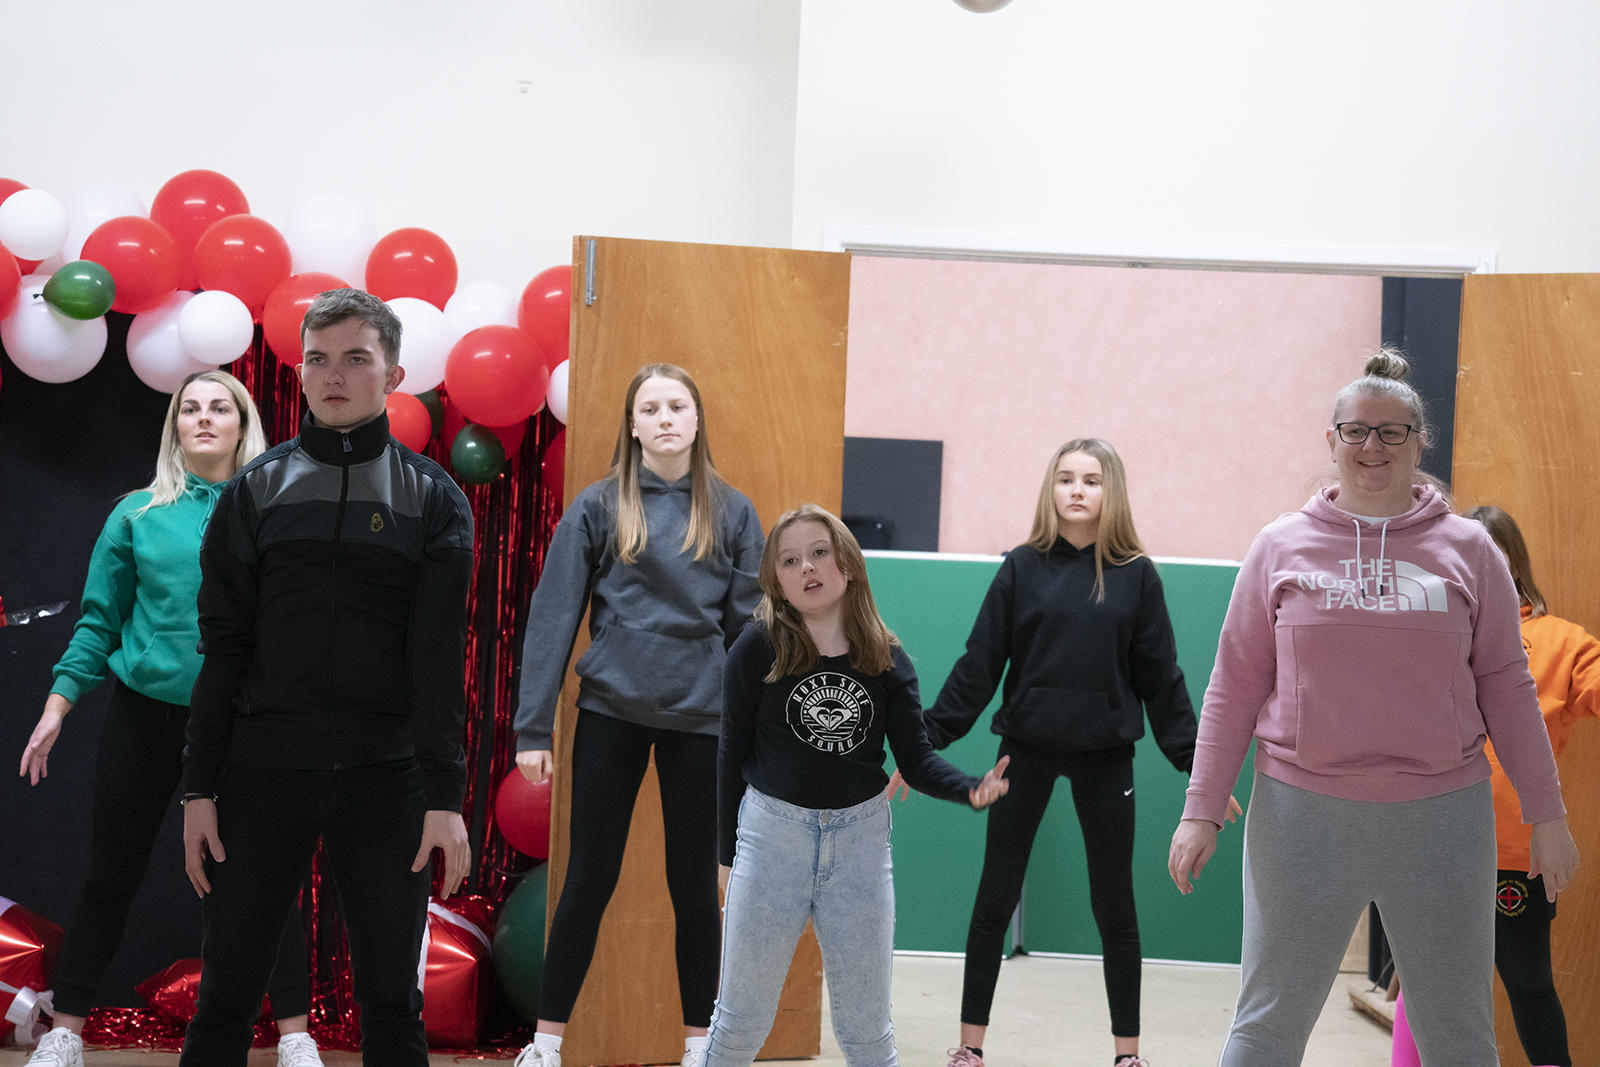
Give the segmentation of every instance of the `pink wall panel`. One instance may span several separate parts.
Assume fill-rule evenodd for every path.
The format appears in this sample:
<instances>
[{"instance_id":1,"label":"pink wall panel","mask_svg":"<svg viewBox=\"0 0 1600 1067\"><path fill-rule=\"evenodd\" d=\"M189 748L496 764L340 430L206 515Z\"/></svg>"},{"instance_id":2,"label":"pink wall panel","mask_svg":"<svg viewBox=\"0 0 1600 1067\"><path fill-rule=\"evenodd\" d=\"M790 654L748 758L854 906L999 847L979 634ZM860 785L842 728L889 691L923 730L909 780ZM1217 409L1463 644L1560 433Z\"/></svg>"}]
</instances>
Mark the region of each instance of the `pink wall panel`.
<instances>
[{"instance_id":1,"label":"pink wall panel","mask_svg":"<svg viewBox=\"0 0 1600 1067\"><path fill-rule=\"evenodd\" d=\"M1281 512L1299 507L1331 468L1324 436L1335 391L1353 378L1380 339L1381 278L1029 265L857 257L852 265L846 434L944 441L940 551L995 553L1026 538L1045 464L1059 443L1076 436L1102 436L1116 445L1128 468L1133 511L1146 548L1158 555L1240 559L1259 528Z\"/></svg>"}]
</instances>

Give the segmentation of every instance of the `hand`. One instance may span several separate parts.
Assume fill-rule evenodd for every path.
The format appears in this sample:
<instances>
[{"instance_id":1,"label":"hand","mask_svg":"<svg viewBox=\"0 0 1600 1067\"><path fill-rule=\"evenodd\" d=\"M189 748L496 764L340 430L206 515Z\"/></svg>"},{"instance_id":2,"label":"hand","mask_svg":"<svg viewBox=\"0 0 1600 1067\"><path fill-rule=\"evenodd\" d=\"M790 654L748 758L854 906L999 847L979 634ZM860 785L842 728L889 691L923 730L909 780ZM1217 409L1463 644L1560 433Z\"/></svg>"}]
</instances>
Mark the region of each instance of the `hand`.
<instances>
[{"instance_id":1,"label":"hand","mask_svg":"<svg viewBox=\"0 0 1600 1067\"><path fill-rule=\"evenodd\" d=\"M48 776L47 757L59 733L62 720L72 706L72 702L60 694L52 693L47 699L41 718L32 733L23 753L18 776L30 776L30 784L36 786L41 778Z\"/></svg>"},{"instance_id":2,"label":"hand","mask_svg":"<svg viewBox=\"0 0 1600 1067\"><path fill-rule=\"evenodd\" d=\"M1230 795L1229 800L1228 807L1224 817L1226 823L1236 822L1236 818L1243 815L1243 810L1236 798Z\"/></svg>"},{"instance_id":3,"label":"hand","mask_svg":"<svg viewBox=\"0 0 1600 1067\"><path fill-rule=\"evenodd\" d=\"M553 756L550 750L526 750L517 752L515 759L518 768L526 779L535 783L543 782L553 774Z\"/></svg>"},{"instance_id":4,"label":"hand","mask_svg":"<svg viewBox=\"0 0 1600 1067\"><path fill-rule=\"evenodd\" d=\"M901 792L900 801L908 799L911 789L897 769L891 775L885 794L887 799L894 800L896 791Z\"/></svg>"},{"instance_id":5,"label":"hand","mask_svg":"<svg viewBox=\"0 0 1600 1067\"><path fill-rule=\"evenodd\" d=\"M1180 893L1187 895L1193 891L1190 877L1197 878L1216 851L1216 839L1221 827L1209 820L1197 819L1184 819L1180 823L1173 837L1169 854L1169 873Z\"/></svg>"},{"instance_id":6,"label":"hand","mask_svg":"<svg viewBox=\"0 0 1600 1067\"><path fill-rule=\"evenodd\" d=\"M1558 893L1565 889L1576 873L1580 860L1578 850L1569 830L1566 815L1557 819L1532 824L1531 831L1529 876L1542 875L1548 900L1554 904Z\"/></svg>"},{"instance_id":7,"label":"hand","mask_svg":"<svg viewBox=\"0 0 1600 1067\"><path fill-rule=\"evenodd\" d=\"M419 850L411 868L413 873L422 871L431 861L431 853L437 847L444 853L444 878L440 895L447 898L457 891L469 872L471 860L470 845L463 818L459 812L444 810L427 810Z\"/></svg>"},{"instance_id":8,"label":"hand","mask_svg":"<svg viewBox=\"0 0 1600 1067\"><path fill-rule=\"evenodd\" d=\"M1002 776L1009 762L1009 755L1001 756L995 767L985 774L977 787L969 791L969 804L976 810L983 810L1009 791L1009 781Z\"/></svg>"},{"instance_id":9,"label":"hand","mask_svg":"<svg viewBox=\"0 0 1600 1067\"><path fill-rule=\"evenodd\" d=\"M718 879L719 893L725 896L731 874L731 866L718 864Z\"/></svg>"},{"instance_id":10,"label":"hand","mask_svg":"<svg viewBox=\"0 0 1600 1067\"><path fill-rule=\"evenodd\" d=\"M204 859L208 851L213 862L223 862L226 856L218 834L218 819L214 800L203 797L187 799L183 806L184 827L183 834L186 874L201 898L211 891L211 886L205 874Z\"/></svg>"}]
</instances>

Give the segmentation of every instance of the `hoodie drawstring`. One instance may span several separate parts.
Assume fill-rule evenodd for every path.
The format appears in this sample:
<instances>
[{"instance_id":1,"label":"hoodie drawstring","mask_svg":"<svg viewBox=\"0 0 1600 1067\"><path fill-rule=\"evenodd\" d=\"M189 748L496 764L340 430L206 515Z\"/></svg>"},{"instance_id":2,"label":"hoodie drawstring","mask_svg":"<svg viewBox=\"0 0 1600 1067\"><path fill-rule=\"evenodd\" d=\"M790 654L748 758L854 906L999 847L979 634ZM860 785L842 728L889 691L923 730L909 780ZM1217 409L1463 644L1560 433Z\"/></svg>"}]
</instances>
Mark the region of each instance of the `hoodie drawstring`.
<instances>
[{"instance_id":1,"label":"hoodie drawstring","mask_svg":"<svg viewBox=\"0 0 1600 1067\"><path fill-rule=\"evenodd\" d=\"M1381 565L1386 557L1386 540L1387 528L1392 519L1386 518L1381 522L1380 541L1380 548L1374 570L1375 582L1380 582L1384 572ZM1361 551L1361 520L1352 516L1352 521L1355 527L1356 545L1355 551L1358 587L1360 582L1360 570L1362 558ZM1376 585L1375 589L1381 590L1381 585Z\"/></svg>"}]
</instances>

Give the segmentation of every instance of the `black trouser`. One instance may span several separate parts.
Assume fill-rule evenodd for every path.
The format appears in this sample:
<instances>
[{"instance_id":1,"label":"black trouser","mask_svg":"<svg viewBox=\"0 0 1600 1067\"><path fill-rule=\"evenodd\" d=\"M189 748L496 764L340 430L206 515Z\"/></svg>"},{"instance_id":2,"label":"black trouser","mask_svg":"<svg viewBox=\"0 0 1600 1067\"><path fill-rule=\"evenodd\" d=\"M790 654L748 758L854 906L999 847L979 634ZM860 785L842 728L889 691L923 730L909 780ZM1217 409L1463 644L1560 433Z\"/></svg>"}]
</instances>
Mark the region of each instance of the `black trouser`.
<instances>
[{"instance_id":1,"label":"black trouser","mask_svg":"<svg viewBox=\"0 0 1600 1067\"><path fill-rule=\"evenodd\" d=\"M432 870L410 871L421 840L425 805L420 768L411 760L323 772L229 766L220 782L217 809L224 861L207 860L206 872L213 889L202 904L205 926L202 975L196 1014L188 1029L180 1063L197 1067L232 1067L245 1064L255 1019L285 923L290 920L297 892L309 868L319 836L325 846L350 947L356 1001L361 1009L363 1063L388 1067L425 1067L427 1056L417 972Z\"/></svg>"},{"instance_id":2,"label":"black trouser","mask_svg":"<svg viewBox=\"0 0 1600 1067\"><path fill-rule=\"evenodd\" d=\"M93 792L90 861L81 901L65 934L55 976L55 1008L63 1014L85 1017L93 1007L96 991L122 940L130 907L144 875L155 840L182 775L182 758L188 709L141 694L114 680L98 749ZM275 1016L283 1019L308 1012L308 990L303 929L297 910L282 937L269 991Z\"/></svg>"},{"instance_id":3,"label":"black trouser","mask_svg":"<svg viewBox=\"0 0 1600 1067\"><path fill-rule=\"evenodd\" d=\"M1542 876L1529 878L1527 871L1499 870L1497 876L1495 943L1495 966L1504 984L1520 1040L1531 1064L1571 1066L1566 1021L1553 979L1549 929L1556 913L1556 905L1548 901Z\"/></svg>"},{"instance_id":4,"label":"black trouser","mask_svg":"<svg viewBox=\"0 0 1600 1067\"><path fill-rule=\"evenodd\" d=\"M1101 937L1104 975L1114 1037L1138 1037L1142 959L1133 892L1132 865L1134 835L1133 746L1096 752L1052 754L1003 738L998 753L1012 757L1006 773L1010 790L989 808L984 863L967 942L961 1022L968 1025L987 1026L1002 957L1004 936L1020 898L1032 845L1058 776L1067 776L1084 838L1092 913Z\"/></svg>"},{"instance_id":5,"label":"black trouser","mask_svg":"<svg viewBox=\"0 0 1600 1067\"><path fill-rule=\"evenodd\" d=\"M684 1025L708 1027L717 989L720 949L720 914L717 883L716 737L641 726L598 713L580 710L574 739L568 867L546 949L538 1013L540 1020L567 1023L592 960L601 920L620 873L635 801L654 745L663 812L666 876L676 922L676 963Z\"/></svg>"}]
</instances>

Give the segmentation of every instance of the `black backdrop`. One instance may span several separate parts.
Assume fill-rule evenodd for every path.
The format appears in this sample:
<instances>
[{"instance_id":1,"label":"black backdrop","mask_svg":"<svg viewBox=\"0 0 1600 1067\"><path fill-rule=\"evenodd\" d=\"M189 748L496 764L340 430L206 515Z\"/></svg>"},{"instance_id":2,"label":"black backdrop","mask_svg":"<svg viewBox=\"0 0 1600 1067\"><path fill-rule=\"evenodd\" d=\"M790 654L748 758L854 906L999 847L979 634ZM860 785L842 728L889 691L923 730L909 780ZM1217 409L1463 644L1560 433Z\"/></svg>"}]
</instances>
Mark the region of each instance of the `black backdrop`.
<instances>
[{"instance_id":1,"label":"black backdrop","mask_svg":"<svg viewBox=\"0 0 1600 1067\"><path fill-rule=\"evenodd\" d=\"M0 631L0 894L65 927L75 907L87 870L92 778L109 686L101 685L84 696L67 717L49 760L50 776L32 788L15 771L50 690L53 666L71 638L94 541L120 496L151 481L168 396L141 384L127 363L125 339L131 316L108 314L109 339L106 354L89 374L69 384L43 384L21 374L0 349L0 595L8 612L63 600L69 603L65 613ZM183 873L180 808L173 801L130 916L128 932L101 987L98 1005L144 1007L132 986L174 961L200 955L199 901Z\"/></svg>"}]
</instances>

